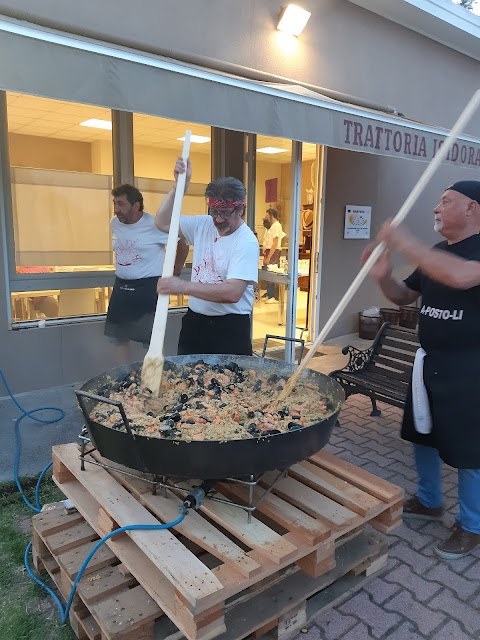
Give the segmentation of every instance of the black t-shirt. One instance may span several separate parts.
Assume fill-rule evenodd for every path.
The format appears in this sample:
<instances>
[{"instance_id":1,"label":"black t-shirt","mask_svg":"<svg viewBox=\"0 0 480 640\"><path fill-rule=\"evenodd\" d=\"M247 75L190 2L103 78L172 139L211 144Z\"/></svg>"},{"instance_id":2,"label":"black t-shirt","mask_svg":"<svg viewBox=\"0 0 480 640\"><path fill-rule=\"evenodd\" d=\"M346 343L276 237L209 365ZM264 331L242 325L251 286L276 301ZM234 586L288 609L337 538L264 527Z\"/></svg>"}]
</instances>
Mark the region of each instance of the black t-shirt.
<instances>
[{"instance_id":1,"label":"black t-shirt","mask_svg":"<svg viewBox=\"0 0 480 640\"><path fill-rule=\"evenodd\" d=\"M420 343L427 353L437 351L441 352L463 350L480 351L480 285L466 290L452 288L435 281L417 269L411 275L404 280L407 287L422 294L419 321L419 335ZM449 245L446 240L438 244L433 248L442 250L467 260L480 261L480 235L476 234L460 242Z\"/></svg>"}]
</instances>

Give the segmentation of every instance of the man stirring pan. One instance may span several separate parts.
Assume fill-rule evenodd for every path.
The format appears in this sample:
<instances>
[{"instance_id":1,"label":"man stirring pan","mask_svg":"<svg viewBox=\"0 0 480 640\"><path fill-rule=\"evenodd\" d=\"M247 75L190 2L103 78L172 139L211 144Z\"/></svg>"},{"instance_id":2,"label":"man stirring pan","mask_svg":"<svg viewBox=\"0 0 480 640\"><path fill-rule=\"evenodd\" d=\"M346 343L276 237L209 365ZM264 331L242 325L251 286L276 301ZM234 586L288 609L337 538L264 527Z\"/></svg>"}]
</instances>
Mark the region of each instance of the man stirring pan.
<instances>
[{"instance_id":1,"label":"man stirring pan","mask_svg":"<svg viewBox=\"0 0 480 640\"><path fill-rule=\"evenodd\" d=\"M211 182L206 189L208 215L180 216L180 237L189 245L193 245L192 277L190 282L174 277L161 279L158 283L158 294L187 294L189 298L189 308L183 319L178 346L178 354L198 353L252 355L251 332L251 316L254 296L253 284L257 282L259 250L257 238L244 221L246 201L246 191L244 186L237 178L225 177ZM169 230L175 193L175 187L164 199L156 215L155 224L164 233ZM180 157L176 162L174 175L177 180L179 173L186 172L186 191L190 182L192 169L189 160L186 166Z\"/></svg>"},{"instance_id":2,"label":"man stirring pan","mask_svg":"<svg viewBox=\"0 0 480 640\"><path fill-rule=\"evenodd\" d=\"M419 337L422 348L417 352L402 425L402 438L413 442L418 479L417 495L405 501L404 516L433 520L441 519L443 514L443 499L441 483L441 460L458 470L458 485L459 511L450 536L434 547L435 554L447 560L464 557L480 545L480 432L477 402L480 365L480 181L460 181L447 188L434 211L434 229L447 239L431 249L402 228L384 224L376 240L385 242L387 249L374 264L371 274L378 282L384 295L398 305L410 304L420 296L422 304L419 319ZM403 283L393 277L388 250L398 251L417 267ZM364 262L372 250L370 246L361 258Z\"/></svg>"},{"instance_id":3,"label":"man stirring pan","mask_svg":"<svg viewBox=\"0 0 480 640\"><path fill-rule=\"evenodd\" d=\"M105 330L105 334L127 350L127 360L130 341L139 342L148 347L150 340L157 300L157 281L162 272L165 247L169 235L158 230L154 223L154 216L144 211L143 198L142 194L134 185L124 184L115 187L112 191L114 210L115 215L111 220L112 241L115 258L115 266L116 278L108 309ZM174 273L180 273L188 252L188 248L183 241L178 243Z\"/></svg>"}]
</instances>

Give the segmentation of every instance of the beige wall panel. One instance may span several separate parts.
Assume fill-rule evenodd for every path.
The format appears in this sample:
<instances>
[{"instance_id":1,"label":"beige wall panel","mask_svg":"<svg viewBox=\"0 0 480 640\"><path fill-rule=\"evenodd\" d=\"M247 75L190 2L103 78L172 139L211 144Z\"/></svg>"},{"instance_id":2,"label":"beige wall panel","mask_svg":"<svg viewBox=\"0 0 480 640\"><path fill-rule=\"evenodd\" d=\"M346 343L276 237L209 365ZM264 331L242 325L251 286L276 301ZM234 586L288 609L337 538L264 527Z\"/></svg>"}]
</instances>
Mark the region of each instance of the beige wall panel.
<instances>
[{"instance_id":1,"label":"beige wall panel","mask_svg":"<svg viewBox=\"0 0 480 640\"><path fill-rule=\"evenodd\" d=\"M178 150L170 150L136 144L134 139L134 162L135 176L161 179L168 180L173 180L173 171L176 160L181 154L181 148ZM190 155L192 166L192 181L195 182L209 184L211 175L210 158L210 153L199 153L194 150L194 145L193 143Z\"/></svg>"},{"instance_id":2,"label":"beige wall panel","mask_svg":"<svg viewBox=\"0 0 480 640\"><path fill-rule=\"evenodd\" d=\"M40 168L67 171L92 172L91 144L87 142L80 142L51 138L10 133L9 140L10 161L12 166Z\"/></svg>"}]
</instances>

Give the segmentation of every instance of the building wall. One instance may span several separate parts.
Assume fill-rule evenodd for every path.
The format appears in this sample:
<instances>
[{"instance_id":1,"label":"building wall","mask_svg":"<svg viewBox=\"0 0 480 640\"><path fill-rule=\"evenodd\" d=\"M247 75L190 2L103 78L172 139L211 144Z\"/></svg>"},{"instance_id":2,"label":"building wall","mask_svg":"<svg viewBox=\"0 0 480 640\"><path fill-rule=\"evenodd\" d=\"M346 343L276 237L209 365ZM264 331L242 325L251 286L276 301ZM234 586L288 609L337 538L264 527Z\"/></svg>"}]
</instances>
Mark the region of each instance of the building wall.
<instances>
[{"instance_id":1,"label":"building wall","mask_svg":"<svg viewBox=\"0 0 480 640\"><path fill-rule=\"evenodd\" d=\"M89 0L79 3L51 0L36 4L29 0L0 0L0 13L108 41L180 58L224 61L344 92L383 104L393 105L408 117L445 127L450 127L478 84L479 63L442 45L344 0L303 0L302 6L313 13L308 24L299 39L285 38L275 29L277 17L282 5L278 0L209 0L203 3L196 0L183 0L181 6L168 0L143 0L140 9L128 0L105 0L100 3Z\"/></svg>"}]
</instances>

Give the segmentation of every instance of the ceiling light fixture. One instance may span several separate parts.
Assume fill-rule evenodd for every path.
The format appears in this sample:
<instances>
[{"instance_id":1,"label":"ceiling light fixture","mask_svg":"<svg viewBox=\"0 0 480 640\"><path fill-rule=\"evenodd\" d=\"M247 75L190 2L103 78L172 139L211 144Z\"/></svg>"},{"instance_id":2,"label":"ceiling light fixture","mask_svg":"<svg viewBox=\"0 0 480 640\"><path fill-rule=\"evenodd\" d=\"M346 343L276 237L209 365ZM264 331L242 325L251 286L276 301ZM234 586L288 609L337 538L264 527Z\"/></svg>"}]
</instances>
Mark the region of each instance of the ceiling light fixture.
<instances>
[{"instance_id":1,"label":"ceiling light fixture","mask_svg":"<svg viewBox=\"0 0 480 640\"><path fill-rule=\"evenodd\" d=\"M277 29L295 36L297 36L301 33L308 21L311 15L311 13L294 4L290 4L283 8L279 16L279 20L277 25Z\"/></svg>"},{"instance_id":2,"label":"ceiling light fixture","mask_svg":"<svg viewBox=\"0 0 480 640\"><path fill-rule=\"evenodd\" d=\"M257 152L261 153L270 154L275 154L287 152L287 150L273 147L263 147L265 148L261 148L257 149Z\"/></svg>"},{"instance_id":3,"label":"ceiling light fixture","mask_svg":"<svg viewBox=\"0 0 480 640\"><path fill-rule=\"evenodd\" d=\"M191 136L190 141L194 143L204 144L205 143L210 142L211 138L206 136L192 135ZM177 138L177 140L182 141L186 140L184 135L183 137Z\"/></svg>"},{"instance_id":4,"label":"ceiling light fixture","mask_svg":"<svg viewBox=\"0 0 480 640\"><path fill-rule=\"evenodd\" d=\"M80 123L80 126L84 126L88 127L97 128L108 130L112 130L112 124L110 121L98 119L90 119Z\"/></svg>"}]
</instances>

